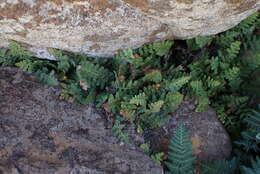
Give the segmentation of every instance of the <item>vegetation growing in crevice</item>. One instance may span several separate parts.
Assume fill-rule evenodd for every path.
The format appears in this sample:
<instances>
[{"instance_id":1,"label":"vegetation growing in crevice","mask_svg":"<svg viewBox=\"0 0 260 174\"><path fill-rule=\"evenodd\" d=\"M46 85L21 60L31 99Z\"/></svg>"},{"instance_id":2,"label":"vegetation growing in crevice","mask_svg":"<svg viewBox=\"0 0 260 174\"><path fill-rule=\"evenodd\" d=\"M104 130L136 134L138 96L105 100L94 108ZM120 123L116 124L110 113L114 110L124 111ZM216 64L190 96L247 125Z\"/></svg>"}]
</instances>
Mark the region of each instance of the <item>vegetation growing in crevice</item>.
<instances>
[{"instance_id":1,"label":"vegetation growing in crevice","mask_svg":"<svg viewBox=\"0 0 260 174\"><path fill-rule=\"evenodd\" d=\"M15 42L11 42L10 49L0 49L0 66L16 66L35 74L39 80L50 85L60 86L62 90L60 98L70 102L89 103L95 103L97 107L102 107L109 114L113 116L114 124L113 131L119 138L119 140L127 144L132 142L124 131L124 124L134 124L140 134L147 129L160 127L168 121L171 115L187 97L195 100L197 105L196 112L203 112L210 106L216 110L219 118L231 135L235 143L233 155L236 156L236 165L241 166L241 172L250 173L250 167L257 172L259 161L256 157L259 153L259 111L252 112L253 102L260 97L260 38L259 34L260 26L259 11L234 28L218 35L210 37L199 37L186 41L166 41L145 46L135 50L128 49L120 52L112 59L93 59L84 55L67 53L57 50L52 50L52 54L56 57L57 61L35 59L32 54ZM221 166L221 170L235 161L216 161L212 163L207 163L203 166ZM251 166L250 160L256 160ZM161 162L159 155L156 160ZM176 173L173 169L171 173Z\"/></svg>"}]
</instances>

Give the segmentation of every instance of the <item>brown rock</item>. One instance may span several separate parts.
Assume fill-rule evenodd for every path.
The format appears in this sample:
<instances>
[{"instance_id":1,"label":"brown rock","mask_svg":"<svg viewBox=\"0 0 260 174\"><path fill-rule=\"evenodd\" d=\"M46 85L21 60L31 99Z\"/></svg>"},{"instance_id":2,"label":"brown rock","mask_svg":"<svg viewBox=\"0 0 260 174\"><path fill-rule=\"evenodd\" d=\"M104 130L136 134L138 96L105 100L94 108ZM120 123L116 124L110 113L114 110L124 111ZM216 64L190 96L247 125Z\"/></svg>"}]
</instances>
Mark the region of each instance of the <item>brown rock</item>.
<instances>
[{"instance_id":1,"label":"brown rock","mask_svg":"<svg viewBox=\"0 0 260 174\"><path fill-rule=\"evenodd\" d=\"M176 127L181 120L189 131L190 136L193 146L194 153L197 157L198 161L199 160L220 159L229 157L232 149L230 137L218 119L215 111L211 108L204 112L195 112L195 106L192 101L185 101L180 107L172 116L168 124L162 129L151 131L146 135L146 140L151 142L152 148L158 151L162 151L167 152L170 139L174 133Z\"/></svg>"},{"instance_id":2,"label":"brown rock","mask_svg":"<svg viewBox=\"0 0 260 174\"><path fill-rule=\"evenodd\" d=\"M112 135L109 124L102 115L97 113L91 106L81 105L73 105L58 99L59 95L59 90L36 82L32 76L23 73L13 68L0 68L0 168L0 173L3 174L99 174L162 174L163 172L161 167L153 162L151 159L138 149L123 145L116 144L116 138Z\"/></svg>"},{"instance_id":3,"label":"brown rock","mask_svg":"<svg viewBox=\"0 0 260 174\"><path fill-rule=\"evenodd\" d=\"M48 48L55 48L75 52L85 53L94 56L111 57L115 51L128 48L135 48L147 43L176 38L185 39L197 36L204 36L219 33L232 27L251 14L260 9L260 0L146 0L0 0L0 47L8 47L8 40L15 40L27 44L29 49L41 58L55 59L48 51Z\"/></svg>"}]
</instances>

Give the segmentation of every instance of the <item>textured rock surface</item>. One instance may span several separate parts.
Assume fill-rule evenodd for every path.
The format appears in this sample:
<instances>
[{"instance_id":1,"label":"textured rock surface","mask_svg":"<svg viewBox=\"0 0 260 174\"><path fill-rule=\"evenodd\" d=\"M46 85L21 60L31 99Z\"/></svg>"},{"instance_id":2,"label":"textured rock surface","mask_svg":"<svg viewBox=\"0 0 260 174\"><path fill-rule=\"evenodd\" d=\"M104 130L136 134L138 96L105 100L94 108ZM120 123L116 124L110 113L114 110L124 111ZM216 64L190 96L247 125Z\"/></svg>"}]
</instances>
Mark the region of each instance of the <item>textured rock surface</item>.
<instances>
[{"instance_id":1,"label":"textured rock surface","mask_svg":"<svg viewBox=\"0 0 260 174\"><path fill-rule=\"evenodd\" d=\"M12 0L0 0L0 47L7 46L9 39L16 40L23 43L28 44L29 48L39 57L52 59L53 58L48 52L48 48L56 48L69 51L85 53L94 56L112 56L115 50L138 47L146 43L168 39L179 38L184 39L202 35L208 35L215 34L228 29L235 25L247 16L260 9L260 0Z\"/></svg>"},{"instance_id":2,"label":"textured rock surface","mask_svg":"<svg viewBox=\"0 0 260 174\"><path fill-rule=\"evenodd\" d=\"M219 121L216 114L214 110L211 108L204 112L199 113L194 111L195 110L195 106L192 101L185 101L175 113L173 113L172 117L169 123L162 129L152 131L147 134L147 140L153 142L152 145L153 149L166 152L168 151L167 147L168 147L170 137L173 135L177 124L181 121L183 121L186 127L189 131L193 145L194 152L199 160L220 159L224 158L229 157L232 149L230 137L229 136L222 125Z\"/></svg>"},{"instance_id":3,"label":"textured rock surface","mask_svg":"<svg viewBox=\"0 0 260 174\"><path fill-rule=\"evenodd\" d=\"M0 174L163 174L161 167L157 165L147 156L137 149L119 145L115 143L116 139L112 135L108 127L110 127L103 117L88 106L73 106L65 102L58 100L59 90L45 86L34 81L33 77L24 74L12 68L1 68L0 71L0 167Z\"/></svg>"}]
</instances>

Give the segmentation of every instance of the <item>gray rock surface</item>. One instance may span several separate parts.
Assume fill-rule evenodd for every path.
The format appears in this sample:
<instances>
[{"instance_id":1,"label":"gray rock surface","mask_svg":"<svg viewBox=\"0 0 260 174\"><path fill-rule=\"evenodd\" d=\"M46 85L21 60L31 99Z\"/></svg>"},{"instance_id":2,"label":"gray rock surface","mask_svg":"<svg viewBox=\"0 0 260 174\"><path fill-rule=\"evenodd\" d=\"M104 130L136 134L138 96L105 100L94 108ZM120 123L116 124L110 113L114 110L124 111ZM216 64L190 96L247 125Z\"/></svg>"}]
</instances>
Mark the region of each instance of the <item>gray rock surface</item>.
<instances>
[{"instance_id":1,"label":"gray rock surface","mask_svg":"<svg viewBox=\"0 0 260 174\"><path fill-rule=\"evenodd\" d=\"M33 77L14 68L0 68L0 173L3 174L163 174L162 168L156 164L147 156L137 148L119 145L109 129L111 126L102 115L97 113L92 107L84 105L73 105L58 99L60 90L37 83Z\"/></svg>"},{"instance_id":2,"label":"gray rock surface","mask_svg":"<svg viewBox=\"0 0 260 174\"><path fill-rule=\"evenodd\" d=\"M113 55L115 51L128 48L135 48L147 43L175 38L184 39L200 36L212 35L228 29L239 23L243 19L260 9L260 0L0 0L0 47L8 47L8 40L15 40L25 44L29 49L35 53L37 57L51 59L55 58L49 54L48 48L55 48L75 52L85 53L94 56L99 56L108 57Z\"/></svg>"},{"instance_id":3,"label":"gray rock surface","mask_svg":"<svg viewBox=\"0 0 260 174\"><path fill-rule=\"evenodd\" d=\"M188 129L193 146L194 153L197 157L198 161L199 160L220 159L229 157L232 149L230 137L218 119L215 111L211 108L204 112L195 112L195 107L194 102L190 101L185 101L172 115L172 117L167 125L165 125L163 129L159 129L151 131L146 135L146 140L151 142L152 148L158 151L162 151L167 152L170 138L174 135L174 132L178 123L182 121L186 127Z\"/></svg>"}]
</instances>

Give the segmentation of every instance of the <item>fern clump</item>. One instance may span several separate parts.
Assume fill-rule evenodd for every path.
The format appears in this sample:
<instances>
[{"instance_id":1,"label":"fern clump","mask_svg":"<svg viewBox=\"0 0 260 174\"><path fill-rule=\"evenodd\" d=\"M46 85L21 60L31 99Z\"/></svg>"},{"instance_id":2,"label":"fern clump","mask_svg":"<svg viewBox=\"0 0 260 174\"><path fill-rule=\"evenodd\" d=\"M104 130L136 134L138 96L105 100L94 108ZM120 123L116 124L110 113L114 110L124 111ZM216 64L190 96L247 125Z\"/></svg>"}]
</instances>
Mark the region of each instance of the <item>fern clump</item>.
<instances>
[{"instance_id":1,"label":"fern clump","mask_svg":"<svg viewBox=\"0 0 260 174\"><path fill-rule=\"evenodd\" d=\"M241 166L240 172L259 172L254 169L259 160L250 166L250 159L255 159L259 154L259 141L260 135L259 112L252 104L260 95L259 87L260 83L260 37L259 33L260 25L259 11L246 19L230 30L211 37L199 37L185 41L166 41L150 44L137 49L128 49L120 51L111 59L94 59L85 55L68 53L53 49L51 53L55 56L56 61L44 60L37 59L23 47L15 42L10 42L10 49L0 49L0 66L15 66L34 74L38 77L39 81L62 88L60 98L69 102L94 103L98 107L103 108L106 113L110 115L110 119L114 121L113 132L121 142L128 144L131 140L124 131L125 124L134 124L139 134L152 129L162 127L168 121L184 100L193 99L196 105L195 112L203 112L212 106L216 111L219 119L228 131L235 142L233 155L237 157L236 160L222 160L204 163L199 170L205 173L237 173ZM172 142L172 151L169 155L169 161L167 165L171 173L193 173L194 169L191 145L188 139L188 135L184 127L180 125ZM149 150L149 154L159 163L162 163L162 153ZM233 170L233 166L237 166L237 170Z\"/></svg>"},{"instance_id":2,"label":"fern clump","mask_svg":"<svg viewBox=\"0 0 260 174\"><path fill-rule=\"evenodd\" d=\"M102 89L105 87L110 77L110 72L103 67L98 65L96 65L89 61L82 61L79 66L77 70L77 74L80 80L82 80L83 84L84 82L86 86L86 88L94 88L99 87Z\"/></svg>"},{"instance_id":3,"label":"fern clump","mask_svg":"<svg viewBox=\"0 0 260 174\"><path fill-rule=\"evenodd\" d=\"M201 165L202 170L202 174L235 174L235 171L236 173L238 168L237 164L237 160L235 158L229 161L224 159L212 161L203 162Z\"/></svg>"},{"instance_id":4,"label":"fern clump","mask_svg":"<svg viewBox=\"0 0 260 174\"><path fill-rule=\"evenodd\" d=\"M190 140L188 132L185 127L183 123L180 123L177 127L176 129L175 136L173 136L170 142L169 149L172 151L168 153L168 162L167 160L166 165L170 170L169 174L191 174L195 173L195 168L194 166L195 158L193 155L192 144Z\"/></svg>"},{"instance_id":5,"label":"fern clump","mask_svg":"<svg viewBox=\"0 0 260 174\"><path fill-rule=\"evenodd\" d=\"M256 157L256 160L251 159L251 162L252 168L247 167L243 166L241 166L241 168L242 174L256 174L260 173L260 158L258 157Z\"/></svg>"},{"instance_id":6,"label":"fern clump","mask_svg":"<svg viewBox=\"0 0 260 174\"><path fill-rule=\"evenodd\" d=\"M245 125L246 123L246 128L241 134L241 140L235 142L237 145L242 146L243 149L248 153L260 153L260 139L259 135L260 131L260 105L259 104L259 109L251 111L248 115L244 120Z\"/></svg>"}]
</instances>

